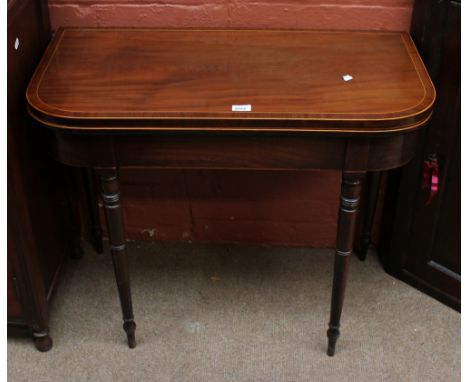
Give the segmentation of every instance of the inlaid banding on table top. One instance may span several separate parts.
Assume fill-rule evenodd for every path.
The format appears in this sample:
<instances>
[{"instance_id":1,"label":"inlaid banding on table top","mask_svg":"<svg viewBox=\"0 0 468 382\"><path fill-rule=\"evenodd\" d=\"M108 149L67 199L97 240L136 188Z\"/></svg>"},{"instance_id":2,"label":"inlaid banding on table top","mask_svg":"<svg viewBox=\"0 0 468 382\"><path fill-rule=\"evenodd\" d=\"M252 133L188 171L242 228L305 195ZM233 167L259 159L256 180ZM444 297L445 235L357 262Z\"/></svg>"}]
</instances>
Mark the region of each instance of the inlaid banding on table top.
<instances>
[{"instance_id":1,"label":"inlaid banding on table top","mask_svg":"<svg viewBox=\"0 0 468 382\"><path fill-rule=\"evenodd\" d=\"M83 130L89 129L144 130L208 130L213 123L213 130L242 130L346 132L372 132L412 130L426 123L430 115L436 93L409 34L401 32L369 32L262 30L166 30L144 29L74 29L59 29L42 60L28 88L27 95L30 114L50 127ZM231 112L231 106L238 104L252 104L252 112ZM352 81L342 81L345 74L353 76ZM271 129L271 122L277 123L279 128Z\"/></svg>"}]
</instances>

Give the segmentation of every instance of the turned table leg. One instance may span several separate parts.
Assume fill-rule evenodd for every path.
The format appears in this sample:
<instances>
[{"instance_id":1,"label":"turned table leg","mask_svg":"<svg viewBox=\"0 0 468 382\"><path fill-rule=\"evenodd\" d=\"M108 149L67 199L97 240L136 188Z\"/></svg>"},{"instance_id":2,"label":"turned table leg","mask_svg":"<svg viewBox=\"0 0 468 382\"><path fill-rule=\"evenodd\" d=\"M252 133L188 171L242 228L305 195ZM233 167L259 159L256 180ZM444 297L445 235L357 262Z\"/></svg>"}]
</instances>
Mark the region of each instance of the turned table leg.
<instances>
[{"instance_id":1,"label":"turned table leg","mask_svg":"<svg viewBox=\"0 0 468 382\"><path fill-rule=\"evenodd\" d=\"M362 175L349 173L344 172L342 180L337 238L334 267L334 271L330 317L329 328L327 332L328 340L328 347L327 354L332 357L335 352L335 348L337 340L340 334L339 327L345 292L350 257L352 250L353 237L357 211L358 209Z\"/></svg>"},{"instance_id":2,"label":"turned table leg","mask_svg":"<svg viewBox=\"0 0 468 382\"><path fill-rule=\"evenodd\" d=\"M119 186L116 169L108 169L104 170L100 169L98 172L100 182L102 199L104 205L109 238L114 269L123 316L123 327L127 335L128 341L128 346L133 349L136 345L135 336L136 325L134 321L129 277L128 262L125 245L122 214L120 203L120 197Z\"/></svg>"}]
</instances>

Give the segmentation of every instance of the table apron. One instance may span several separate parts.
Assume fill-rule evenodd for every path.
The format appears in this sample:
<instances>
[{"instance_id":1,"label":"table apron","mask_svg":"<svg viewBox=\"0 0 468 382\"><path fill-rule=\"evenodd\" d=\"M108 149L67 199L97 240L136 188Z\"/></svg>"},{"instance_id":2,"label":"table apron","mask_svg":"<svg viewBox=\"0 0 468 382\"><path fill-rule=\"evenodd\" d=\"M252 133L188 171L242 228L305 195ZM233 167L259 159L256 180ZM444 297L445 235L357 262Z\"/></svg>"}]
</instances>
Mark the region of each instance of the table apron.
<instances>
[{"instance_id":1,"label":"table apron","mask_svg":"<svg viewBox=\"0 0 468 382\"><path fill-rule=\"evenodd\" d=\"M55 159L65 164L74 166L102 168L109 167L144 167L178 169L224 169L259 170L344 170L347 152L353 146L358 156L359 152L361 146L367 149L367 159L354 170L377 171L400 167L409 161L414 153L419 131L388 136L370 137L337 137L306 135L239 135L173 134L169 135L159 134L132 135L128 134L75 134L51 130L50 150Z\"/></svg>"}]
</instances>

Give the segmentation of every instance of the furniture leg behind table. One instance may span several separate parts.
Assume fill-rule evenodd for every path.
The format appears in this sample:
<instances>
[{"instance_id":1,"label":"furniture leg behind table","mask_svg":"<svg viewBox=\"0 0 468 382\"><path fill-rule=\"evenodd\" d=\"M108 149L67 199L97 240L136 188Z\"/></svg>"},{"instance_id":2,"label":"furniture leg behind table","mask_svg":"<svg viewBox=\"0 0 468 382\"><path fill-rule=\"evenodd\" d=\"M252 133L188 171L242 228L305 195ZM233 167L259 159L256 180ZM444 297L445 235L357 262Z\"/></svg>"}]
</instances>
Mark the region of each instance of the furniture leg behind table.
<instances>
[{"instance_id":1,"label":"furniture leg behind table","mask_svg":"<svg viewBox=\"0 0 468 382\"><path fill-rule=\"evenodd\" d=\"M371 242L372 229L373 227L379 191L381 182L382 172L378 171L370 172L367 177L368 185L368 190L366 200L365 214L363 227L359 238L358 247L356 250L361 261L365 261L367 256L368 249Z\"/></svg>"},{"instance_id":2,"label":"furniture leg behind table","mask_svg":"<svg viewBox=\"0 0 468 382\"><path fill-rule=\"evenodd\" d=\"M103 246L102 231L99 216L98 199L96 193L95 180L94 171L90 168L84 168L83 171L84 184L86 191L86 195L88 211L91 222L91 232L93 244L95 251L100 254L103 253Z\"/></svg>"},{"instance_id":3,"label":"furniture leg behind table","mask_svg":"<svg viewBox=\"0 0 468 382\"><path fill-rule=\"evenodd\" d=\"M120 203L120 194L116 168L110 168L106 169L99 169L96 171L99 178L107 225L111 252L120 301L123 315L123 327L127 335L128 345L131 349L136 347L135 333L136 325L134 321L130 285L128 262L125 243L122 214Z\"/></svg>"}]
</instances>

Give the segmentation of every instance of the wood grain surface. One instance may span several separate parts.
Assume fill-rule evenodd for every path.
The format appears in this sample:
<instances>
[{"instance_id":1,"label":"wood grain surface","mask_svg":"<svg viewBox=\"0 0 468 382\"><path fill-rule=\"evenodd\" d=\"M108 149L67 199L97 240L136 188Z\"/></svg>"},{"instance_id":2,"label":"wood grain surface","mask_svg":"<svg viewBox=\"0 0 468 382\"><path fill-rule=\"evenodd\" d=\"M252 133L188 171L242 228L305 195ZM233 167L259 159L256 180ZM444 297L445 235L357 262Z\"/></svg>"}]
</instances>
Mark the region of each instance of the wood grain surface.
<instances>
[{"instance_id":1,"label":"wood grain surface","mask_svg":"<svg viewBox=\"0 0 468 382\"><path fill-rule=\"evenodd\" d=\"M409 35L403 32L296 31L288 30L167 30L145 29L67 29L58 30L35 74L27 91L29 110L34 117L50 127L78 130L122 130L131 131L154 130L201 130L228 131L235 130L375 133L412 130L426 123L430 116L435 96L434 88ZM251 105L251 112L232 112L232 105ZM348 82L343 79L346 74L353 77Z\"/></svg>"}]
</instances>

